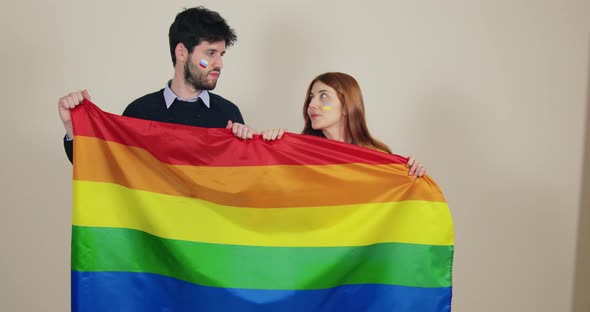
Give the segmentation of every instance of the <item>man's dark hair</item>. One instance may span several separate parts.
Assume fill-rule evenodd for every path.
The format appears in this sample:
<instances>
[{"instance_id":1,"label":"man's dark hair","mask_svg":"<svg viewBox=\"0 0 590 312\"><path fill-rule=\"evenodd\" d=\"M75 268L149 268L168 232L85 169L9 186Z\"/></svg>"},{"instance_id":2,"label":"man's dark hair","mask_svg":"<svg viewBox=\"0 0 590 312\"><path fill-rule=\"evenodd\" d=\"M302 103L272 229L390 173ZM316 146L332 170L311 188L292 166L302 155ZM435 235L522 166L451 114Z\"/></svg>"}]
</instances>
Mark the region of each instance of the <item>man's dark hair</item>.
<instances>
[{"instance_id":1,"label":"man's dark hair","mask_svg":"<svg viewBox=\"0 0 590 312\"><path fill-rule=\"evenodd\" d=\"M237 39L235 32L218 13L200 6L187 9L177 14L175 20L170 27L169 36L170 49L173 65L176 65L175 49L178 43L183 43L191 54L194 47L204 41L213 42L224 41L227 47L232 46Z\"/></svg>"}]
</instances>

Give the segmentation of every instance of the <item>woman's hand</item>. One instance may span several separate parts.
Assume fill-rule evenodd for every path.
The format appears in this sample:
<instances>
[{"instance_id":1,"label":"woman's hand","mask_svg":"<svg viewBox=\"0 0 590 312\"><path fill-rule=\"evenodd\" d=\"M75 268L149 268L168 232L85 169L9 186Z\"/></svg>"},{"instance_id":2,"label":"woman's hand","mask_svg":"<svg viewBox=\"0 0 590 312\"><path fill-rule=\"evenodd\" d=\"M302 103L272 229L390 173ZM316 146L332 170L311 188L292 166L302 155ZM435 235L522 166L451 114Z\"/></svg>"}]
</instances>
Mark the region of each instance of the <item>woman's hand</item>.
<instances>
[{"instance_id":1,"label":"woman's hand","mask_svg":"<svg viewBox=\"0 0 590 312\"><path fill-rule=\"evenodd\" d=\"M413 176L416 178L419 177L423 176L425 173L425 169L423 165L418 161L415 160L414 156L410 156L408 161L405 166L410 168L408 174L408 175Z\"/></svg>"}]
</instances>

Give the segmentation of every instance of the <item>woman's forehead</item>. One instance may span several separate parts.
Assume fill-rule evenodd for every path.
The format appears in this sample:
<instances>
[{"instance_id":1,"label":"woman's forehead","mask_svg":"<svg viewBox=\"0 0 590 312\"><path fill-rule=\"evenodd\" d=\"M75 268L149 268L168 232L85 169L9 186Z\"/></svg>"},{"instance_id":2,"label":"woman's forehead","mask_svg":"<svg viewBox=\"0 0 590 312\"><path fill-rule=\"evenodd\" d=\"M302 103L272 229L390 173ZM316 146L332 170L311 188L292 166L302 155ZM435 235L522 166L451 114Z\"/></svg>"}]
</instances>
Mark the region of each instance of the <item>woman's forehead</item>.
<instances>
[{"instance_id":1,"label":"woman's forehead","mask_svg":"<svg viewBox=\"0 0 590 312\"><path fill-rule=\"evenodd\" d=\"M333 88L324 83L320 81L316 81L313 85L311 91L313 93L318 93L322 91L325 91L333 93L335 92Z\"/></svg>"}]
</instances>

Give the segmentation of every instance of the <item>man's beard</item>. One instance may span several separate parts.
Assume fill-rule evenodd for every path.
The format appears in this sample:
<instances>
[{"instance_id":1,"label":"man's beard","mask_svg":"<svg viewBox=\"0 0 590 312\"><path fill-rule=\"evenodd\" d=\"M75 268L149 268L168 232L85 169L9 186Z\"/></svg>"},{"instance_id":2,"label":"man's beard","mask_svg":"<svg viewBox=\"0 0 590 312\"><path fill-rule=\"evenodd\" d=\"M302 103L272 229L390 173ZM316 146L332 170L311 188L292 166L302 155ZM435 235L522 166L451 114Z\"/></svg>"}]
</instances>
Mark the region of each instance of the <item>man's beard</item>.
<instances>
[{"instance_id":1,"label":"man's beard","mask_svg":"<svg viewBox=\"0 0 590 312\"><path fill-rule=\"evenodd\" d=\"M184 76L186 83L192 86L196 90L212 90L216 87L217 79L213 80L212 82L207 82L207 72L203 72L198 69L196 64L195 65L190 62L186 62L184 68Z\"/></svg>"}]
</instances>

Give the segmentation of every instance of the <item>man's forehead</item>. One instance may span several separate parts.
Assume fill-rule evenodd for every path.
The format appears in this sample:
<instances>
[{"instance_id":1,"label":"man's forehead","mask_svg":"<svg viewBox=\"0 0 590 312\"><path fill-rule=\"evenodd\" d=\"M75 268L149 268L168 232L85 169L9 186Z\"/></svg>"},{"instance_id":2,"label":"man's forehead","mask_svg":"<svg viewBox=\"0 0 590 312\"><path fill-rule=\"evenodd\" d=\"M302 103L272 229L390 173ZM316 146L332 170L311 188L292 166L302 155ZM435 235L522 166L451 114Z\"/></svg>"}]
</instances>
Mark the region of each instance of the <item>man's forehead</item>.
<instances>
[{"instance_id":1,"label":"man's forehead","mask_svg":"<svg viewBox=\"0 0 590 312\"><path fill-rule=\"evenodd\" d=\"M200 42L196 47L203 49L212 49L216 50L223 51L227 48L226 47L225 41L220 41L212 42L204 40Z\"/></svg>"}]
</instances>

